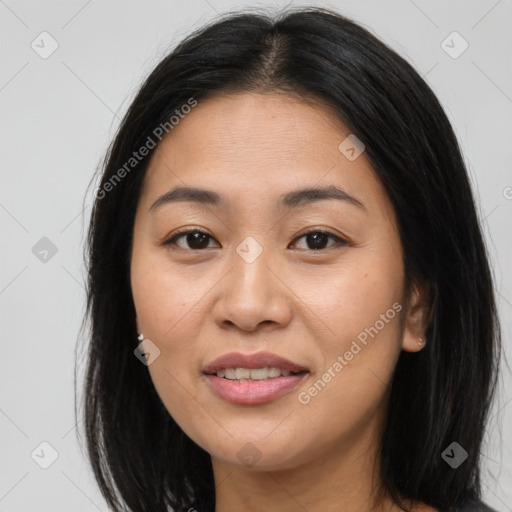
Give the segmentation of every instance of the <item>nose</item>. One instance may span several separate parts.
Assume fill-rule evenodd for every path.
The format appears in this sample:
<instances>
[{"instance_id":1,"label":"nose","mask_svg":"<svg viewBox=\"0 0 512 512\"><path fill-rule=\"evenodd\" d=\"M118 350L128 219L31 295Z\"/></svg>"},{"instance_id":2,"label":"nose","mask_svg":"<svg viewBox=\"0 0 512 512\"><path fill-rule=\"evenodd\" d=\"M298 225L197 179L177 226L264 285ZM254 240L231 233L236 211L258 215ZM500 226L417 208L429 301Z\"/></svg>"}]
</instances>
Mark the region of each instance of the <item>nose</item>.
<instances>
[{"instance_id":1,"label":"nose","mask_svg":"<svg viewBox=\"0 0 512 512\"><path fill-rule=\"evenodd\" d=\"M215 322L223 329L232 328L237 328L244 331L253 331L259 329L269 330L286 326L290 322L292 314L292 294L284 283L277 266L272 260L270 250L265 250L252 262L247 261L235 252L232 259L232 267L217 288L217 298L213 307L213 314Z\"/></svg>"}]
</instances>

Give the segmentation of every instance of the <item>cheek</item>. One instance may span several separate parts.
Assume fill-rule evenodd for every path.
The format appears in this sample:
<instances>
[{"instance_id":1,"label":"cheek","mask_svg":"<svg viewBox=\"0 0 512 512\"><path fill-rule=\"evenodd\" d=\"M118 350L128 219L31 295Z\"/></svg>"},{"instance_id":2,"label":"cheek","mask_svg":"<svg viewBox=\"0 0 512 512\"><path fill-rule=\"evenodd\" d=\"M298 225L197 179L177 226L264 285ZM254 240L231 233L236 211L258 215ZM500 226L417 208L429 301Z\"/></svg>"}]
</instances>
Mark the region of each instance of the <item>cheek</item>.
<instances>
[{"instance_id":1,"label":"cheek","mask_svg":"<svg viewBox=\"0 0 512 512\"><path fill-rule=\"evenodd\" d=\"M190 279L156 261L142 251L138 254L134 251L131 270L132 290L139 326L145 337L158 347L159 354L147 368L156 391L165 407L182 429L189 432L199 412L195 396L194 369L193 362L198 350L197 343L201 337L197 331L200 325L200 317L205 314L199 310L201 290L191 285ZM208 420L202 417L200 423Z\"/></svg>"},{"instance_id":2,"label":"cheek","mask_svg":"<svg viewBox=\"0 0 512 512\"><path fill-rule=\"evenodd\" d=\"M400 316L402 309L400 302L399 286L389 281L384 274L373 273L360 273L361 279L354 282L358 287L346 287L357 274L340 281L342 291L331 292L336 296L337 306L325 320L337 334L322 338L321 361L316 372L297 396L297 401L300 405L304 431L322 431L325 436L325 442L336 437L348 439L358 436L386 402L386 395L400 352Z\"/></svg>"},{"instance_id":3,"label":"cheek","mask_svg":"<svg viewBox=\"0 0 512 512\"><path fill-rule=\"evenodd\" d=\"M194 365L199 349L198 344L202 337L200 331L205 312L201 310L201 301L208 289L207 283L202 283L195 286L188 274L169 268L168 262L157 261L151 254L144 254L142 249L138 255L134 250L132 265L132 290L139 326L145 337L149 339L158 347L159 355L147 368L159 397L169 412L182 428L190 430L190 421L197 416L195 373L197 369Z\"/></svg>"},{"instance_id":4,"label":"cheek","mask_svg":"<svg viewBox=\"0 0 512 512\"><path fill-rule=\"evenodd\" d=\"M145 336L153 340L163 349L167 350L172 348L177 343L188 346L194 327L198 326L197 317L201 302L208 288L207 283L195 281L194 277L185 269L176 269L159 254L142 249L134 251L132 259L131 274L132 291L137 315L140 327ZM189 333L187 341L180 335L183 330Z\"/></svg>"},{"instance_id":5,"label":"cheek","mask_svg":"<svg viewBox=\"0 0 512 512\"><path fill-rule=\"evenodd\" d=\"M337 420L338 427L350 429L354 421L364 421L382 401L400 353L400 316L403 310L402 301L403 274L401 255L390 245L388 250L382 247L354 252L354 256L344 262L344 267L331 275L316 302L316 310L322 313L322 318L331 331L329 335L323 337L321 343L321 362L318 372L313 376L309 385L298 399L308 410L307 419L311 428L319 428L325 416L322 411L326 406Z\"/></svg>"},{"instance_id":6,"label":"cheek","mask_svg":"<svg viewBox=\"0 0 512 512\"><path fill-rule=\"evenodd\" d=\"M302 300L315 311L329 329L322 341L329 350L341 350L361 333L363 339L365 330L377 324L377 329L382 332L383 337L398 333L398 314L401 309L403 282L402 261L390 250L371 250L355 250L346 257L341 264L329 270L327 276L320 280L318 275L312 276L311 281L301 276ZM323 284L319 287L322 280Z\"/></svg>"}]
</instances>

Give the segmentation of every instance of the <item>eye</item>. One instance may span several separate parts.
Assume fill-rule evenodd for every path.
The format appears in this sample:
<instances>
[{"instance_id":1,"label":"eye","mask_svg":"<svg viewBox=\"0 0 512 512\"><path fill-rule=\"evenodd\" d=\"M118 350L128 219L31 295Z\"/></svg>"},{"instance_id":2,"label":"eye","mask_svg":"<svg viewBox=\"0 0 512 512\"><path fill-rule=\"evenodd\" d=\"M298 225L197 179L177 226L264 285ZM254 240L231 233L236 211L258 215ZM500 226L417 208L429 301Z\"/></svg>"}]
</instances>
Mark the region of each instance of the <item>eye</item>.
<instances>
[{"instance_id":1,"label":"eye","mask_svg":"<svg viewBox=\"0 0 512 512\"><path fill-rule=\"evenodd\" d=\"M194 230L183 231L176 234L159 245L175 245L183 249L200 250L208 248L208 243L209 239L214 239L208 233L199 229L192 229ZM179 245L176 241L185 237L186 244L189 244L189 247L183 247Z\"/></svg>"},{"instance_id":2,"label":"eye","mask_svg":"<svg viewBox=\"0 0 512 512\"><path fill-rule=\"evenodd\" d=\"M324 249L329 238L333 239L340 245L346 245L347 242L343 239L339 237L328 232L317 230L312 230L295 239L298 240L305 238L307 244L312 246L311 250L316 251ZM327 248L332 247L332 245L336 245L336 243L327 247Z\"/></svg>"},{"instance_id":3,"label":"eye","mask_svg":"<svg viewBox=\"0 0 512 512\"><path fill-rule=\"evenodd\" d=\"M182 231L174 235L160 244L161 246L172 245L177 246L183 249L188 249L196 251L200 250L207 249L209 241L214 238L203 230L197 229L192 230ZM295 239L298 240L305 238L307 244L313 246L308 250L318 251L324 249L329 238L336 242L326 248L332 247L332 245L346 245L347 241L339 237L328 232L317 230L312 230ZM176 242L184 237L187 246L184 247Z\"/></svg>"}]
</instances>

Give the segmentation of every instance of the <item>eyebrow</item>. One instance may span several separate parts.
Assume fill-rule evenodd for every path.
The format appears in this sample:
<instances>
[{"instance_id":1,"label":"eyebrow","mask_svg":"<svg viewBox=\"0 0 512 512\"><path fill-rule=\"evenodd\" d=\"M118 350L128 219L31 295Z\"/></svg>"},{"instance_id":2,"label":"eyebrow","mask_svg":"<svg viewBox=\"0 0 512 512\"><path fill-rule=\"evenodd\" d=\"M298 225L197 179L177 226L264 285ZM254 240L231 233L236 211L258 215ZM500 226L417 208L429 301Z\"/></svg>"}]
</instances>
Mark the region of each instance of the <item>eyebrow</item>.
<instances>
[{"instance_id":1,"label":"eyebrow","mask_svg":"<svg viewBox=\"0 0 512 512\"><path fill-rule=\"evenodd\" d=\"M284 207L293 208L310 204L317 201L324 200L335 200L344 201L361 209L366 210L363 203L338 187L332 185L324 188L309 188L301 189L289 192L280 196L278 202L278 207ZM205 206L209 205L225 209L228 205L227 201L217 193L211 190L194 187L177 186L159 197L150 207L148 211L153 211L166 204L177 202L193 202L201 206Z\"/></svg>"}]
</instances>

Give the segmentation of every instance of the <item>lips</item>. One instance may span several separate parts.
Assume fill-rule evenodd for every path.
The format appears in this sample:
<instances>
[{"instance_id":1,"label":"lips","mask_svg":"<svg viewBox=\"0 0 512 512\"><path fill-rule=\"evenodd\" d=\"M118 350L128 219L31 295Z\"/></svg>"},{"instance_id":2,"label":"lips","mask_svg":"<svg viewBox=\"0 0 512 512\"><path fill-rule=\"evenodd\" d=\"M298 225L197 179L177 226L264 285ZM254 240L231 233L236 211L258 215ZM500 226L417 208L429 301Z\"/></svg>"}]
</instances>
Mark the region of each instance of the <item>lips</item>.
<instances>
[{"instance_id":1,"label":"lips","mask_svg":"<svg viewBox=\"0 0 512 512\"><path fill-rule=\"evenodd\" d=\"M239 405L256 405L270 402L288 393L298 386L308 377L309 371L306 367L287 359L268 352L260 352L252 355L237 353L227 354L216 359L203 368L203 375L210 390L219 397L226 401Z\"/></svg>"},{"instance_id":2,"label":"lips","mask_svg":"<svg viewBox=\"0 0 512 512\"><path fill-rule=\"evenodd\" d=\"M287 359L268 352L261 352L254 354L228 353L218 358L206 365L203 369L203 373L210 375L216 374L220 370L235 368L255 369L268 367L277 368L294 373L309 371L306 367Z\"/></svg>"}]
</instances>

